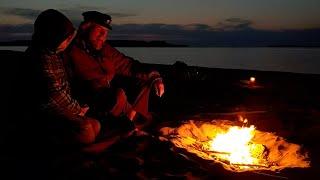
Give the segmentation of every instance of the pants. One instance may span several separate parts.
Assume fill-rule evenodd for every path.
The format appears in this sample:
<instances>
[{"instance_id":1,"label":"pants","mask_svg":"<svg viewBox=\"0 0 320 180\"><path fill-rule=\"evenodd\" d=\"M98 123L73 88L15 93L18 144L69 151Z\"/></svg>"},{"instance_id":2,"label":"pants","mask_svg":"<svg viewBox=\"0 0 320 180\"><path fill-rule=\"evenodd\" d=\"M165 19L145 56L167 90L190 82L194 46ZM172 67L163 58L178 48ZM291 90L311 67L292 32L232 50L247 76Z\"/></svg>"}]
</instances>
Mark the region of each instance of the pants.
<instances>
[{"instance_id":1,"label":"pants","mask_svg":"<svg viewBox=\"0 0 320 180\"><path fill-rule=\"evenodd\" d=\"M125 84L125 86L121 85L117 83L115 84L124 88L112 88L114 87L104 89L101 91L94 94L92 100L89 105L91 112L93 116L98 118L102 116L107 112L112 114L113 116L118 117L122 115L127 115L130 111L134 110L139 113L143 116L147 118L149 117L149 109L148 111L149 104L149 100L150 92L152 88L152 84L144 84L137 82L126 83L129 81L121 81L121 84ZM134 88L127 86L132 86L136 88Z\"/></svg>"},{"instance_id":2,"label":"pants","mask_svg":"<svg viewBox=\"0 0 320 180\"><path fill-rule=\"evenodd\" d=\"M101 127L100 123L98 120L91 118L87 117L83 117L83 120L79 121L71 121L68 119L60 118L59 116L59 119L53 119L52 117L50 121L49 121L47 129L49 129L49 133L53 135L53 140L57 142L58 143L66 144L67 145L69 144L82 145L94 143L100 131Z\"/></svg>"},{"instance_id":3,"label":"pants","mask_svg":"<svg viewBox=\"0 0 320 180\"><path fill-rule=\"evenodd\" d=\"M84 144L90 144L94 142L95 142L96 138L98 135L100 131L101 127L100 123L98 120L86 117L86 118L83 123L82 121L80 124L75 124L75 127L71 128L70 137L71 142L74 142Z\"/></svg>"}]
</instances>

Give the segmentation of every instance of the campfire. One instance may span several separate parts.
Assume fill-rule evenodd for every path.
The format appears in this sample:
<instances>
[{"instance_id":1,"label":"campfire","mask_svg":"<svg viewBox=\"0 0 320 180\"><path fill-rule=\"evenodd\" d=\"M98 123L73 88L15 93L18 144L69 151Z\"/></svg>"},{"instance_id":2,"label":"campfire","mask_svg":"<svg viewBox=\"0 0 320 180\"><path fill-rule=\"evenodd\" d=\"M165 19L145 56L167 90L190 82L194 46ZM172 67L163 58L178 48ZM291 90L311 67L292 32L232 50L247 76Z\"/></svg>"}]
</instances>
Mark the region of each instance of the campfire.
<instances>
[{"instance_id":1,"label":"campfire","mask_svg":"<svg viewBox=\"0 0 320 180\"><path fill-rule=\"evenodd\" d=\"M248 122L246 119L240 118L241 123L225 120L214 120L210 122L198 121L189 120L179 127L175 128L165 127L161 129L161 132L164 137L172 142L176 147L184 149L191 153L193 153L202 158L211 161L222 164L225 169L236 172L262 170L279 171L285 168L305 168L310 167L310 161L308 161L308 155L299 145L287 142L284 138L278 136L274 133L258 131L254 125L248 126Z\"/></svg>"}]
</instances>

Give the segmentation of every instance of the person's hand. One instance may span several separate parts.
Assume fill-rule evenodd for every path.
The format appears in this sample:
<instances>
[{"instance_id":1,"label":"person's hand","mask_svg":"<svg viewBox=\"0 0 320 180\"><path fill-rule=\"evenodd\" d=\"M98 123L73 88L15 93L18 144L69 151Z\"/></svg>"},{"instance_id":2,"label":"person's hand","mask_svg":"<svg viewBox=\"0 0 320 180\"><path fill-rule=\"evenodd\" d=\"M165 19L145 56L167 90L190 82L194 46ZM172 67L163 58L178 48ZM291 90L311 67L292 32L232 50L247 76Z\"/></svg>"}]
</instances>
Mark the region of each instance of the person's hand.
<instances>
[{"instance_id":1,"label":"person's hand","mask_svg":"<svg viewBox=\"0 0 320 180\"><path fill-rule=\"evenodd\" d=\"M163 83L161 79L157 80L154 84L154 85L156 93L157 96L162 97L163 93L164 95L165 88Z\"/></svg>"},{"instance_id":2,"label":"person's hand","mask_svg":"<svg viewBox=\"0 0 320 180\"><path fill-rule=\"evenodd\" d=\"M146 132L142 130L136 129L136 131L134 132L136 136L147 136L150 135Z\"/></svg>"},{"instance_id":3,"label":"person's hand","mask_svg":"<svg viewBox=\"0 0 320 180\"><path fill-rule=\"evenodd\" d=\"M85 106L81 107L81 110L79 114L81 116L85 116L85 115L89 109L89 106L87 105L83 105Z\"/></svg>"},{"instance_id":4,"label":"person's hand","mask_svg":"<svg viewBox=\"0 0 320 180\"><path fill-rule=\"evenodd\" d=\"M124 133L120 135L120 139L126 139L135 134L138 130L137 128L134 129L127 132L124 132Z\"/></svg>"}]
</instances>

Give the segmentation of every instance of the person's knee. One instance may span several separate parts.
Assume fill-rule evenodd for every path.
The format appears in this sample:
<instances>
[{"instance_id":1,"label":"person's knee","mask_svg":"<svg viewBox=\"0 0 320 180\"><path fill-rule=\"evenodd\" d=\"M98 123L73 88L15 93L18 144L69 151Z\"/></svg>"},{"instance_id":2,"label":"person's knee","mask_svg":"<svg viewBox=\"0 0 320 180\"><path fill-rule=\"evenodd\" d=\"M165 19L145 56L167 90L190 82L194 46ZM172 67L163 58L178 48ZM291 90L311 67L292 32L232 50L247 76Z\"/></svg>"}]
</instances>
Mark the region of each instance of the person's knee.
<instances>
[{"instance_id":1,"label":"person's knee","mask_svg":"<svg viewBox=\"0 0 320 180\"><path fill-rule=\"evenodd\" d=\"M127 100L127 96L125 91L121 88L117 89L116 95L118 100Z\"/></svg>"},{"instance_id":2,"label":"person's knee","mask_svg":"<svg viewBox=\"0 0 320 180\"><path fill-rule=\"evenodd\" d=\"M80 129L81 129L77 137L79 138L77 138L79 142L79 143L86 144L90 144L94 142L100 130L101 126L99 122L97 120L93 119L88 119L81 125Z\"/></svg>"},{"instance_id":3,"label":"person's knee","mask_svg":"<svg viewBox=\"0 0 320 180\"><path fill-rule=\"evenodd\" d=\"M116 103L110 111L110 112L113 116L117 117L122 114L125 113L126 113L131 109L131 105L128 103L126 94L124 90L120 88L118 89L117 90L115 95L116 97Z\"/></svg>"},{"instance_id":4,"label":"person's knee","mask_svg":"<svg viewBox=\"0 0 320 180\"><path fill-rule=\"evenodd\" d=\"M95 119L90 119L89 122L90 122L94 132L96 136L97 136L100 131L101 127L101 125L99 121Z\"/></svg>"},{"instance_id":5,"label":"person's knee","mask_svg":"<svg viewBox=\"0 0 320 180\"><path fill-rule=\"evenodd\" d=\"M117 100L120 104L126 102L127 101L127 97L125 91L121 88L119 88L116 93L116 96Z\"/></svg>"}]
</instances>

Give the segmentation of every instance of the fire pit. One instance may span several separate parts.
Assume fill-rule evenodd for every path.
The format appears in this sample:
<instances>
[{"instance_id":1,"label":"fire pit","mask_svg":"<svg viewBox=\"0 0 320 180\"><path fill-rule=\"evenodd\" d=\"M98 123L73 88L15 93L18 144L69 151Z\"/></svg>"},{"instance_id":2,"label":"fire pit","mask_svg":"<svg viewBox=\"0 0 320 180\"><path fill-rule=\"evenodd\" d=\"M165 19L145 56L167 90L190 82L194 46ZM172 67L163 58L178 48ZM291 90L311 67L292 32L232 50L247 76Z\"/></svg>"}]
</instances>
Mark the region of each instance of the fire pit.
<instances>
[{"instance_id":1,"label":"fire pit","mask_svg":"<svg viewBox=\"0 0 320 180\"><path fill-rule=\"evenodd\" d=\"M246 119L240 118L239 122L225 120L199 121L190 120L185 122L177 128L163 127L160 131L165 138L173 143L176 147L184 149L190 153L195 154L203 159L215 162L220 164L227 170L235 172L266 170L273 171L279 171L288 168L306 168L310 167L310 162L308 159L308 153L299 145L287 142L284 138L278 136L274 133L259 131L252 125L249 126Z\"/></svg>"}]
</instances>

